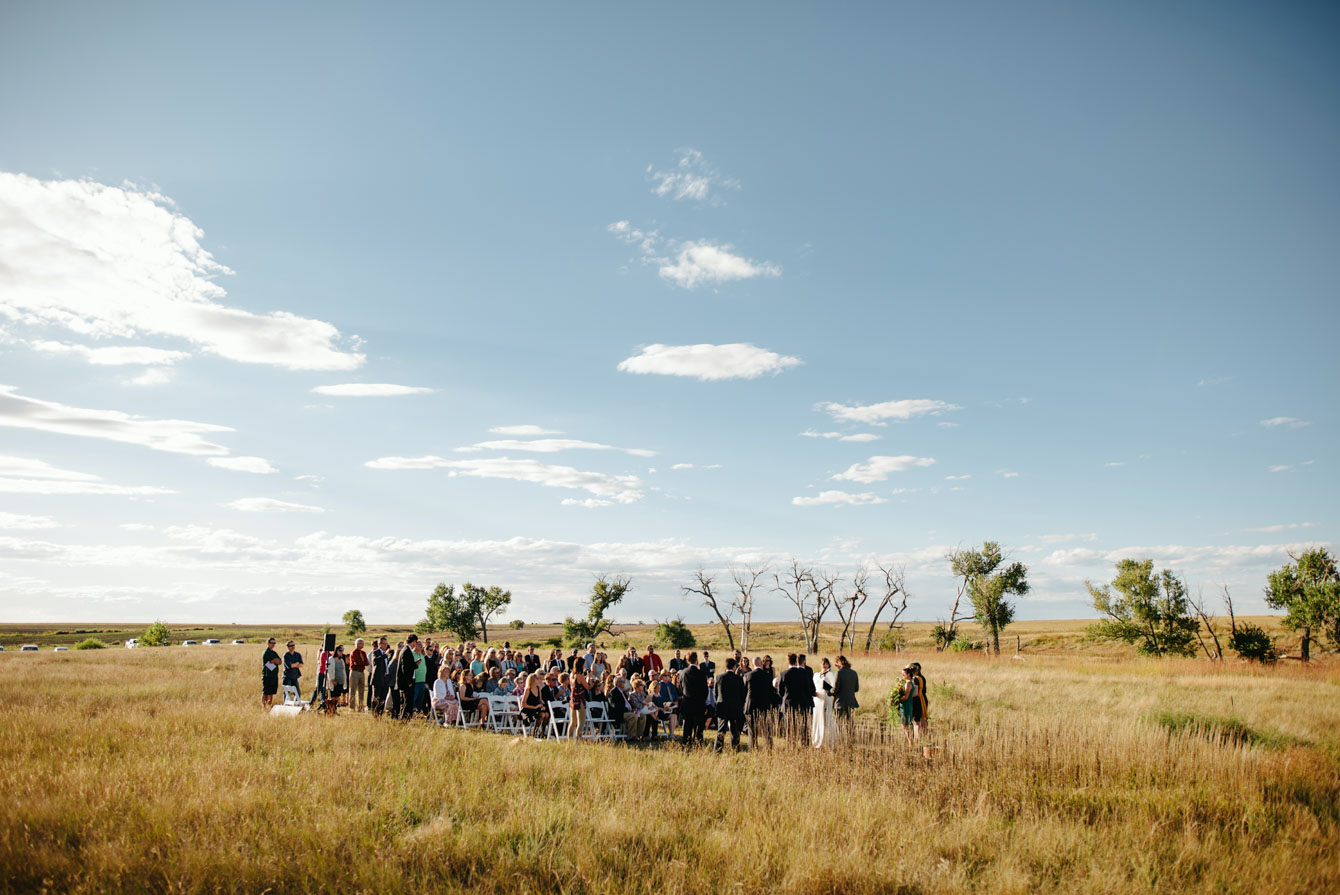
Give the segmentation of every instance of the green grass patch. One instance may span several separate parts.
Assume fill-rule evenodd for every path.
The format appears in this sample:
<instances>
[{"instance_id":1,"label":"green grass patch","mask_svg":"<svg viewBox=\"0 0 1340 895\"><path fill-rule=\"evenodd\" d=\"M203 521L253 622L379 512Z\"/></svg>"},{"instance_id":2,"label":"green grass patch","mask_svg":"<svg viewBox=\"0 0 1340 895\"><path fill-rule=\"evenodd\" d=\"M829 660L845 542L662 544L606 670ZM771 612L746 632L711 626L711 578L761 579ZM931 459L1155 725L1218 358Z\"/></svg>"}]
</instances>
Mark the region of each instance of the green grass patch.
<instances>
[{"instance_id":1,"label":"green grass patch","mask_svg":"<svg viewBox=\"0 0 1340 895\"><path fill-rule=\"evenodd\" d=\"M1192 712L1164 710L1153 714L1151 720L1171 734L1191 733L1200 735L1212 740L1218 739L1226 744L1258 746L1269 749L1280 750L1300 744L1299 740L1282 732L1265 728L1255 728L1238 718L1217 716Z\"/></svg>"}]
</instances>

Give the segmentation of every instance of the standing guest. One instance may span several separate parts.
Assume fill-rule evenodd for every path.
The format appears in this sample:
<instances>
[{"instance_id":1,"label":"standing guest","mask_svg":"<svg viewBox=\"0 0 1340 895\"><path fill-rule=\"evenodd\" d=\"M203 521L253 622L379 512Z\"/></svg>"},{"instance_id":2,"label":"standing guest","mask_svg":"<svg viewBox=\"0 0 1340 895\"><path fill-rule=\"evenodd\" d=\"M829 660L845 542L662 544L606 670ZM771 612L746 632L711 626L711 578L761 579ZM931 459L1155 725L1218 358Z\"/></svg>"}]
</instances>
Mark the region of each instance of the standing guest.
<instances>
[{"instance_id":1,"label":"standing guest","mask_svg":"<svg viewBox=\"0 0 1340 895\"><path fill-rule=\"evenodd\" d=\"M593 683L598 684L604 679L608 672L608 664L606 654L602 652L597 652L594 663L586 670Z\"/></svg>"},{"instance_id":2,"label":"standing guest","mask_svg":"<svg viewBox=\"0 0 1340 895\"><path fill-rule=\"evenodd\" d=\"M798 739L803 738L810 733L812 715L814 707L815 686L812 672L807 671L801 663L805 657L790 653L788 657L788 670L782 675L778 685L778 692L781 698L783 710L785 714L786 735Z\"/></svg>"},{"instance_id":3,"label":"standing guest","mask_svg":"<svg viewBox=\"0 0 1340 895\"><path fill-rule=\"evenodd\" d=\"M276 641L272 636L267 642L267 646L262 656L262 707L268 710L272 705L274 695L278 693L280 675L279 670L282 664L279 654L275 651Z\"/></svg>"},{"instance_id":4,"label":"standing guest","mask_svg":"<svg viewBox=\"0 0 1340 895\"><path fill-rule=\"evenodd\" d=\"M597 659L597 655L594 642L587 643L586 651L583 657L582 669L588 674L590 673L595 664Z\"/></svg>"},{"instance_id":5,"label":"standing guest","mask_svg":"<svg viewBox=\"0 0 1340 895\"><path fill-rule=\"evenodd\" d=\"M541 664L541 659L535 652L534 646L529 646L523 658L523 669L527 676L540 670Z\"/></svg>"},{"instance_id":6,"label":"standing guest","mask_svg":"<svg viewBox=\"0 0 1340 895\"><path fill-rule=\"evenodd\" d=\"M920 736L919 726L921 705L917 692L917 682L914 668L910 665L903 668L903 678L900 685L901 696L896 705L898 718L903 728L908 746L912 746L914 741L914 733L918 740Z\"/></svg>"},{"instance_id":7,"label":"standing guest","mask_svg":"<svg viewBox=\"0 0 1340 895\"><path fill-rule=\"evenodd\" d=\"M707 676L699 665L696 652L690 652L687 667L681 672L679 684L680 696L680 713L683 723L682 745L686 747L702 743L705 720L705 713L708 690Z\"/></svg>"},{"instance_id":8,"label":"standing guest","mask_svg":"<svg viewBox=\"0 0 1340 895\"><path fill-rule=\"evenodd\" d=\"M927 684L919 662L912 662L911 666L913 670L913 676L917 683L918 696L920 705L919 718L917 725L918 739L924 739L928 733L928 693Z\"/></svg>"},{"instance_id":9,"label":"standing guest","mask_svg":"<svg viewBox=\"0 0 1340 895\"><path fill-rule=\"evenodd\" d=\"M572 674L569 708L569 739L575 741L579 739L586 725L587 714L586 709L589 694L587 677L585 671L580 667Z\"/></svg>"},{"instance_id":10,"label":"standing guest","mask_svg":"<svg viewBox=\"0 0 1340 895\"><path fill-rule=\"evenodd\" d=\"M422 684L426 675L426 667L419 653L421 647L417 635L411 633L406 640L406 646L397 654L397 688L401 694L401 719L411 718L418 707L423 694Z\"/></svg>"},{"instance_id":11,"label":"standing guest","mask_svg":"<svg viewBox=\"0 0 1340 895\"><path fill-rule=\"evenodd\" d=\"M732 748L738 751L745 718L744 708L747 694L745 682L736 672L737 665L735 657L727 658L725 672L716 678L715 687L716 711L718 720L715 748L719 752L723 750L726 731L730 731Z\"/></svg>"},{"instance_id":12,"label":"standing guest","mask_svg":"<svg viewBox=\"0 0 1340 895\"><path fill-rule=\"evenodd\" d=\"M358 638L349 657L350 685L350 707L356 711L366 710L366 672L369 662L362 638Z\"/></svg>"},{"instance_id":13,"label":"standing guest","mask_svg":"<svg viewBox=\"0 0 1340 895\"><path fill-rule=\"evenodd\" d=\"M775 712L778 697L773 684L772 670L766 666L761 658L756 657L756 668L746 676L746 697L744 710L748 718L750 733L750 750L757 749L765 740L768 748L772 747Z\"/></svg>"},{"instance_id":14,"label":"standing guest","mask_svg":"<svg viewBox=\"0 0 1340 895\"><path fill-rule=\"evenodd\" d=\"M677 649L673 658L669 661L668 666L669 670L676 673L680 672L687 664L683 658L681 650Z\"/></svg>"},{"instance_id":15,"label":"standing guest","mask_svg":"<svg viewBox=\"0 0 1340 895\"><path fill-rule=\"evenodd\" d=\"M838 668L833 692L837 722L849 740L854 731L854 710L859 707L856 695L860 688L858 675L845 655L839 655L836 660Z\"/></svg>"},{"instance_id":16,"label":"standing guest","mask_svg":"<svg viewBox=\"0 0 1340 895\"><path fill-rule=\"evenodd\" d=\"M701 665L706 676L709 678L715 677L716 667L715 662L710 659L710 655L708 651L704 649L703 658Z\"/></svg>"},{"instance_id":17,"label":"standing guest","mask_svg":"<svg viewBox=\"0 0 1340 895\"><path fill-rule=\"evenodd\" d=\"M392 718L399 718L403 712L403 691L399 685L400 655L404 650L404 642L398 642L388 661L387 683L391 714Z\"/></svg>"},{"instance_id":18,"label":"standing guest","mask_svg":"<svg viewBox=\"0 0 1340 895\"><path fill-rule=\"evenodd\" d=\"M301 671L303 664L302 654L296 650L295 641L289 640L286 645L286 652L283 656L283 686L294 688L299 700L301 699L299 680L301 676Z\"/></svg>"},{"instance_id":19,"label":"standing guest","mask_svg":"<svg viewBox=\"0 0 1340 895\"><path fill-rule=\"evenodd\" d=\"M663 663L661 657L656 653L654 645L649 644L647 648L647 652L642 658L643 670L649 675L653 674L658 675L663 669Z\"/></svg>"},{"instance_id":20,"label":"standing guest","mask_svg":"<svg viewBox=\"0 0 1340 895\"><path fill-rule=\"evenodd\" d=\"M343 705L348 682L347 669L343 645L338 645L328 660L327 671L327 677L331 685L331 694L330 698L338 704Z\"/></svg>"},{"instance_id":21,"label":"standing guest","mask_svg":"<svg viewBox=\"0 0 1340 895\"><path fill-rule=\"evenodd\" d=\"M565 659L564 667L569 674L576 667L579 661L578 650L575 646L571 651L570 655Z\"/></svg>"},{"instance_id":22,"label":"standing guest","mask_svg":"<svg viewBox=\"0 0 1340 895\"><path fill-rule=\"evenodd\" d=\"M438 646L435 642L429 641L424 645L424 658L426 665L426 673L425 678L426 682L429 687L438 679L438 673L442 659Z\"/></svg>"},{"instance_id":23,"label":"standing guest","mask_svg":"<svg viewBox=\"0 0 1340 895\"><path fill-rule=\"evenodd\" d=\"M551 650L545 672L563 670L564 664L561 649L556 648Z\"/></svg>"},{"instance_id":24,"label":"standing guest","mask_svg":"<svg viewBox=\"0 0 1340 895\"><path fill-rule=\"evenodd\" d=\"M640 659L637 657L635 649L630 647L628 652L623 653L618 663L617 669L621 677L629 680L640 671Z\"/></svg>"},{"instance_id":25,"label":"standing guest","mask_svg":"<svg viewBox=\"0 0 1340 895\"><path fill-rule=\"evenodd\" d=\"M327 671L329 658L331 653L323 649L319 652L318 667L318 675L310 703L314 707L319 699L324 702L327 697L326 685L327 681Z\"/></svg>"},{"instance_id":26,"label":"standing guest","mask_svg":"<svg viewBox=\"0 0 1340 895\"><path fill-rule=\"evenodd\" d=\"M389 664L392 658L387 637L383 636L376 643L370 660L371 676L371 709L374 714L379 716L383 713L390 685Z\"/></svg>"}]
</instances>

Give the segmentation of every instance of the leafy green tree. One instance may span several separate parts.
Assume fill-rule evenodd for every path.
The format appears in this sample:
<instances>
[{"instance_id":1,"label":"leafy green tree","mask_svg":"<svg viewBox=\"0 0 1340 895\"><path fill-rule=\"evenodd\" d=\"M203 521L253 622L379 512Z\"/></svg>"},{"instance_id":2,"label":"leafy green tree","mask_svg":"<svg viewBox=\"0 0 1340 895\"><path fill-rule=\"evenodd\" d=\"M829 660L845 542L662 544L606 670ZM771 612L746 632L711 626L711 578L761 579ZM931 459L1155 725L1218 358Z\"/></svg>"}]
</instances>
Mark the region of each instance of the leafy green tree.
<instances>
[{"instance_id":1,"label":"leafy green tree","mask_svg":"<svg viewBox=\"0 0 1340 895\"><path fill-rule=\"evenodd\" d=\"M428 597L425 616L415 627L416 633L450 632L462 640L474 639L479 632L475 617L464 597L464 592L458 594L454 585L439 583Z\"/></svg>"},{"instance_id":2,"label":"leafy green tree","mask_svg":"<svg viewBox=\"0 0 1340 895\"><path fill-rule=\"evenodd\" d=\"M355 609L351 609L344 614L342 619L346 626L347 635L351 637L355 637L365 632L367 628L363 615L360 610Z\"/></svg>"},{"instance_id":3,"label":"leafy green tree","mask_svg":"<svg viewBox=\"0 0 1340 895\"><path fill-rule=\"evenodd\" d=\"M998 655L1000 632L1013 621L1014 605L1007 597L1028 594L1030 587L1026 579L1027 568L1021 562L1006 564L998 542L985 541L982 550L956 550L948 556L953 574L960 579L960 590L969 596L977 622L991 639L994 652Z\"/></svg>"},{"instance_id":4,"label":"leafy green tree","mask_svg":"<svg viewBox=\"0 0 1340 895\"><path fill-rule=\"evenodd\" d=\"M483 641L488 642L487 626L490 619L511 603L511 591L505 591L495 585L486 588L466 582L462 588L461 596L465 606L465 610L471 614L473 622L477 620Z\"/></svg>"},{"instance_id":5,"label":"leafy green tree","mask_svg":"<svg viewBox=\"0 0 1340 895\"><path fill-rule=\"evenodd\" d=\"M657 644L663 647L674 649L682 649L694 647L696 643L696 639L691 629L684 623L682 618L677 618L658 623L654 635Z\"/></svg>"},{"instance_id":6,"label":"leafy green tree","mask_svg":"<svg viewBox=\"0 0 1340 895\"><path fill-rule=\"evenodd\" d=\"M1291 562L1270 574L1266 591L1266 601L1272 608L1285 609L1288 613L1283 621L1284 627L1301 632L1301 660L1310 661L1310 647L1318 632L1328 640L1332 648L1340 648L1340 577L1335 560L1325 548L1314 548L1296 555L1290 552Z\"/></svg>"},{"instance_id":7,"label":"leafy green tree","mask_svg":"<svg viewBox=\"0 0 1340 895\"><path fill-rule=\"evenodd\" d=\"M170 645L171 631L162 620L157 620L149 625L139 639L139 645L154 647Z\"/></svg>"},{"instance_id":8,"label":"leafy green tree","mask_svg":"<svg viewBox=\"0 0 1340 895\"><path fill-rule=\"evenodd\" d=\"M509 627L514 630L522 630L525 626L525 622L521 619L514 619L509 622Z\"/></svg>"},{"instance_id":9,"label":"leafy green tree","mask_svg":"<svg viewBox=\"0 0 1340 895\"><path fill-rule=\"evenodd\" d=\"M1094 636L1136 645L1140 654L1158 656L1195 656L1199 623L1191 615L1185 584L1167 568L1155 577L1152 559L1140 561L1128 558L1118 562L1112 584L1097 587L1089 581L1085 582L1095 609L1107 617L1089 629Z\"/></svg>"},{"instance_id":10,"label":"leafy green tree","mask_svg":"<svg viewBox=\"0 0 1340 895\"><path fill-rule=\"evenodd\" d=\"M1272 664L1278 660L1278 654L1272 637L1260 626L1247 622L1236 623L1229 637L1229 645L1241 658L1265 664Z\"/></svg>"},{"instance_id":11,"label":"leafy green tree","mask_svg":"<svg viewBox=\"0 0 1340 895\"><path fill-rule=\"evenodd\" d=\"M611 580L604 574L597 578L588 601L588 613L585 619L566 618L563 624L563 640L570 645L577 645L598 640L600 636L611 632L613 621L605 617L605 613L620 602L631 587L631 579L626 576L617 576Z\"/></svg>"}]
</instances>

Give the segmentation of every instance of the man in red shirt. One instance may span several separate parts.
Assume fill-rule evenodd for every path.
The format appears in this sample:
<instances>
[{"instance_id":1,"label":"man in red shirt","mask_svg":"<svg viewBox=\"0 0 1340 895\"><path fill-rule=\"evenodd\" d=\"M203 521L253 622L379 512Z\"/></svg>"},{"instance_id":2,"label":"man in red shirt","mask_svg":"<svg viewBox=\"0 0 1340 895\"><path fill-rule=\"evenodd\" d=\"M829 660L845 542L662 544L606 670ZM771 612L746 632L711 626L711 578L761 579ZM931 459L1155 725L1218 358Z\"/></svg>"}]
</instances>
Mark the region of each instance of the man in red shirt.
<instances>
[{"instance_id":1,"label":"man in red shirt","mask_svg":"<svg viewBox=\"0 0 1340 895\"><path fill-rule=\"evenodd\" d=\"M663 668L663 664L660 656L656 654L654 646L648 645L647 652L642 658L643 670L650 674L659 674Z\"/></svg>"},{"instance_id":2,"label":"man in red shirt","mask_svg":"<svg viewBox=\"0 0 1340 895\"><path fill-rule=\"evenodd\" d=\"M365 671L369 664L368 656L364 649L364 640L360 638L356 640L355 647L350 656L350 706L355 711L362 711L367 709Z\"/></svg>"}]
</instances>

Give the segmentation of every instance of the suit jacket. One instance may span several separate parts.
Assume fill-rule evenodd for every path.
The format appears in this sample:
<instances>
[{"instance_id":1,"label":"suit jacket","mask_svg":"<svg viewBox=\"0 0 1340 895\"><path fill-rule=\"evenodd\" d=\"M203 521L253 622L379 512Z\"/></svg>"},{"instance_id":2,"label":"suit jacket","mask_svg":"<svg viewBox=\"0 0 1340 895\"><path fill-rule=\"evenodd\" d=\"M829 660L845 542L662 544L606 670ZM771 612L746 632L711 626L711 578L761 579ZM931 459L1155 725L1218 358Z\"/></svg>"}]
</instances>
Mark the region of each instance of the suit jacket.
<instances>
[{"instance_id":1,"label":"suit jacket","mask_svg":"<svg viewBox=\"0 0 1340 895\"><path fill-rule=\"evenodd\" d=\"M812 674L801 667L794 667L784 672L779 683L778 691L782 699L783 707L790 710L812 711L814 706L813 700L816 692Z\"/></svg>"},{"instance_id":2,"label":"suit jacket","mask_svg":"<svg viewBox=\"0 0 1340 895\"><path fill-rule=\"evenodd\" d=\"M390 659L389 651L384 651L378 647L371 654L371 682L374 688L384 687L387 683L388 666Z\"/></svg>"},{"instance_id":3,"label":"suit jacket","mask_svg":"<svg viewBox=\"0 0 1340 895\"><path fill-rule=\"evenodd\" d=\"M835 704L838 708L853 709L860 707L855 695L859 690L859 678L857 673L854 669L848 667L838 668L833 693Z\"/></svg>"},{"instance_id":4,"label":"suit jacket","mask_svg":"<svg viewBox=\"0 0 1340 895\"><path fill-rule=\"evenodd\" d=\"M700 707L706 704L708 688L706 675L700 667L695 665L690 665L681 672L680 678L681 704L689 707L696 706Z\"/></svg>"},{"instance_id":5,"label":"suit jacket","mask_svg":"<svg viewBox=\"0 0 1340 895\"><path fill-rule=\"evenodd\" d=\"M625 694L617 686L608 693L608 706L607 715L613 719L621 722L626 714L631 710Z\"/></svg>"},{"instance_id":6,"label":"suit jacket","mask_svg":"<svg viewBox=\"0 0 1340 895\"><path fill-rule=\"evenodd\" d=\"M396 684L397 688L403 690L412 690L415 682L415 671L418 662L425 661L423 657L418 656L409 647L405 647L397 656L397 666Z\"/></svg>"},{"instance_id":7,"label":"suit jacket","mask_svg":"<svg viewBox=\"0 0 1340 895\"><path fill-rule=\"evenodd\" d=\"M746 685L745 712L753 712L766 711L775 707L777 703L777 695L773 685L773 677L770 671L764 668L758 668L749 672L744 679Z\"/></svg>"},{"instance_id":8,"label":"suit jacket","mask_svg":"<svg viewBox=\"0 0 1340 895\"><path fill-rule=\"evenodd\" d=\"M728 670L716 678L715 690L717 718L728 720L736 720L743 719L747 695L747 688L745 682L736 672Z\"/></svg>"}]
</instances>

